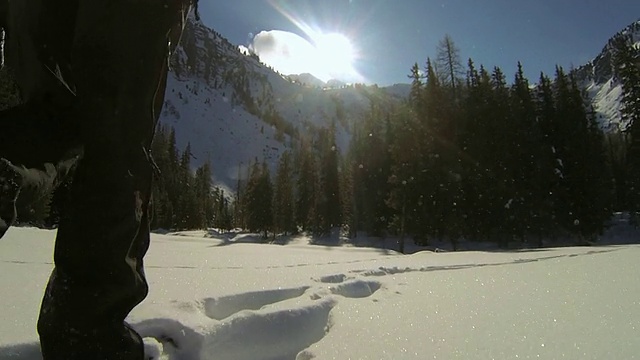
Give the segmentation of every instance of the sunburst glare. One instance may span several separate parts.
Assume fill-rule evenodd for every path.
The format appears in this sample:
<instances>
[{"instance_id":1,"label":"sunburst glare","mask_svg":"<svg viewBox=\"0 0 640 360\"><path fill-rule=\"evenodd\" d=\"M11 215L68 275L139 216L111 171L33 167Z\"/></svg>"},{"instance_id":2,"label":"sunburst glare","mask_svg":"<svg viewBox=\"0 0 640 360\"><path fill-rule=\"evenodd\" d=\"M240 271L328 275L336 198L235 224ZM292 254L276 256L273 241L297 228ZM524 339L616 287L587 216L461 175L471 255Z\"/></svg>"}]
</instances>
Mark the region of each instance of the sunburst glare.
<instances>
[{"instance_id":1,"label":"sunburst glare","mask_svg":"<svg viewBox=\"0 0 640 360\"><path fill-rule=\"evenodd\" d=\"M285 74L309 73L323 81L335 79L347 82L360 82L364 81L363 77L359 74L354 64L359 59L359 53L349 30L345 29L336 30L334 26L329 30L295 16L285 8L285 4L278 2L270 1L271 6L284 16L302 32L303 36L279 30L264 31L255 36L251 45L253 50L264 62Z\"/></svg>"},{"instance_id":2,"label":"sunburst glare","mask_svg":"<svg viewBox=\"0 0 640 360\"><path fill-rule=\"evenodd\" d=\"M355 50L349 39L344 35L337 33L331 33L329 34L321 34L313 39L317 55L317 59L315 67L322 71L328 72L330 77L349 77L356 74L353 64L355 57Z\"/></svg>"}]
</instances>

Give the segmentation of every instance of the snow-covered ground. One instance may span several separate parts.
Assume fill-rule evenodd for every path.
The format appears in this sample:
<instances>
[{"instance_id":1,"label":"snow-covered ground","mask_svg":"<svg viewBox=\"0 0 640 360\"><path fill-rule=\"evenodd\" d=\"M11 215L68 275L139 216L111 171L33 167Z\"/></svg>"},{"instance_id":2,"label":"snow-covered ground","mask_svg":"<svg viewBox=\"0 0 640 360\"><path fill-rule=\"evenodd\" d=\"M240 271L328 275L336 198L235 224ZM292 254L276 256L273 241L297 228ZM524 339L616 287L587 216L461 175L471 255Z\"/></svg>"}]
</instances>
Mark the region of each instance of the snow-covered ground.
<instances>
[{"instance_id":1,"label":"snow-covered ground","mask_svg":"<svg viewBox=\"0 0 640 360\"><path fill-rule=\"evenodd\" d=\"M561 248L518 251L460 252L456 253L423 251L404 256L390 250L342 245L338 246L310 245L306 238L294 238L285 245L256 244L249 235L220 234L205 238L201 231L169 235L152 235L153 242L146 261L151 290L149 297L132 313L129 320L146 339L148 353L158 359L186 360L405 359L640 359L640 245L629 245ZM0 359L40 360L35 327L41 295L50 270L55 231L13 227L0 242ZM628 233L617 232L618 236L638 236L627 228Z\"/></svg>"}]
</instances>

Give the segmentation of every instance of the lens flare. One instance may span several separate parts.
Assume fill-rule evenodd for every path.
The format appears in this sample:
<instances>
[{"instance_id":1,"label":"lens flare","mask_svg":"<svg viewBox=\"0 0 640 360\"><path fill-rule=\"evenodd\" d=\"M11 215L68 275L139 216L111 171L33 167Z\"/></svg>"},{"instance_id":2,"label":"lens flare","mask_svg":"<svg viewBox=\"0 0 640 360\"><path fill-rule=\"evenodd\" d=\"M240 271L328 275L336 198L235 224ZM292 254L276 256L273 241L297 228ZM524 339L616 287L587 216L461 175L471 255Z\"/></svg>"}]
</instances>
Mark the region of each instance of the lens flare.
<instances>
[{"instance_id":1,"label":"lens flare","mask_svg":"<svg viewBox=\"0 0 640 360\"><path fill-rule=\"evenodd\" d=\"M325 82L331 79L336 79L349 82L364 82L363 78L356 69L354 64L358 59L358 52L352 41L348 35L348 31L336 32L338 31L325 32L318 26L314 26L302 20L295 16L286 8L286 4L282 2L270 1L271 6L302 31L314 49L310 55L305 57L307 62L305 66L309 69L308 72Z\"/></svg>"}]
</instances>

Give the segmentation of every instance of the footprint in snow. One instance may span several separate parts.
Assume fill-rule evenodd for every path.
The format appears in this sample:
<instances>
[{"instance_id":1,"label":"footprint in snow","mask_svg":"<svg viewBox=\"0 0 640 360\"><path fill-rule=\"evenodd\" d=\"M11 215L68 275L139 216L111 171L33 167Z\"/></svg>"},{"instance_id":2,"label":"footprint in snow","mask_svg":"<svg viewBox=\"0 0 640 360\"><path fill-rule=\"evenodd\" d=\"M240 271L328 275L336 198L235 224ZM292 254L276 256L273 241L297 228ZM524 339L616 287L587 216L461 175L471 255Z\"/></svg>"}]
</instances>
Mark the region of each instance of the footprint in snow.
<instances>
[{"instance_id":1,"label":"footprint in snow","mask_svg":"<svg viewBox=\"0 0 640 360\"><path fill-rule=\"evenodd\" d=\"M304 286L295 288L264 290L212 298L203 299L198 309L175 302L174 306L178 309L193 311L201 311L203 315L216 321L208 326L203 326L193 329L174 319L149 319L134 325L145 339L146 359L153 360L207 359L230 360L280 359L284 360L305 359L309 353L303 351L323 338L331 327L330 312L337 305L340 297L356 299L369 297L382 287L379 281L355 279L348 280L346 274L335 274L322 277L315 281L328 285L314 287ZM296 298L300 298L296 305L270 309L269 305Z\"/></svg>"}]
</instances>

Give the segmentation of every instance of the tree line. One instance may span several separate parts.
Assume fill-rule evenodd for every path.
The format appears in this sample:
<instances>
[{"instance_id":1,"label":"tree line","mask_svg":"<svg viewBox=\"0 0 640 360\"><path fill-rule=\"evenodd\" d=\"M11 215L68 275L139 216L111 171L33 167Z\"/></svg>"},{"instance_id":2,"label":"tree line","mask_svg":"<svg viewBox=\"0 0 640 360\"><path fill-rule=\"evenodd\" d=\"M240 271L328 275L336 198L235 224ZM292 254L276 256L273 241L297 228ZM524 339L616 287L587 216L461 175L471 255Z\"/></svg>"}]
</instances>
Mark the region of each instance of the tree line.
<instances>
[{"instance_id":1,"label":"tree line","mask_svg":"<svg viewBox=\"0 0 640 360\"><path fill-rule=\"evenodd\" d=\"M612 135L610 151L612 155L612 165L617 186L617 204L622 209L630 211L634 215L633 219L637 226L640 215L640 48L634 44L632 32L620 32L611 41L613 52L613 65L615 78L622 86L622 95L620 112L622 120L622 128ZM636 22L631 28L633 32L640 33L640 23Z\"/></svg>"},{"instance_id":2,"label":"tree line","mask_svg":"<svg viewBox=\"0 0 640 360\"><path fill-rule=\"evenodd\" d=\"M246 184L239 183L237 216L249 230L278 233L306 230L322 236L338 225L352 236L361 230L371 235L397 235L425 245L434 239L451 241L454 250L460 240L494 241L505 248L511 242L532 242L542 246L544 241L572 238L581 243L592 241L604 231L613 211L638 212L639 126L638 74L640 57L628 38L615 47L615 70L624 90L622 113L627 125L620 133L604 134L593 110L573 73L558 66L552 78L542 72L533 86L525 76L522 64L518 63L511 83L500 68L487 69L469 59L464 67L454 42L447 36L439 44L436 62L428 59L424 67L414 64L409 75L413 85L407 102L391 108L372 103L370 110L354 127L349 148L341 152L335 150L335 125L318 133L312 139L302 138L295 149L281 158L274 185L267 166L256 161L250 168Z\"/></svg>"},{"instance_id":3,"label":"tree line","mask_svg":"<svg viewBox=\"0 0 640 360\"><path fill-rule=\"evenodd\" d=\"M341 158L336 142L335 124L327 129L319 129L313 137L301 137L293 150L283 153L277 167L275 177L271 175L268 165L264 161L260 163L257 158L247 169L247 174L239 176L235 198L235 218L237 227L247 229L254 232L263 232L265 238L270 234L289 234L305 231L318 235L328 234L333 228L342 226L341 215L342 211L339 162Z\"/></svg>"},{"instance_id":4,"label":"tree line","mask_svg":"<svg viewBox=\"0 0 640 360\"><path fill-rule=\"evenodd\" d=\"M352 237L361 232L376 236L398 235L403 246L405 237L424 245L435 239L450 241L455 249L460 240L494 241L505 248L511 242L533 242L539 244L559 238L573 237L582 242L592 240L603 231L613 211L627 211L637 215L640 207L640 54L629 34L620 33L612 40L614 73L623 90L621 111L624 127L618 132L604 134L573 73L557 67L553 79L542 73L533 86L524 75L523 67L519 62L511 82L499 67L488 69L469 60L463 65L453 40L447 36L439 44L435 60L428 59L422 67L417 63L410 69L411 91L406 102L392 106L372 100L369 111L351 126L351 140L347 149L337 148L335 123L309 134L297 134L292 149L283 153L273 176L267 162L256 159L238 174L237 192L232 197L213 185L211 164L207 162L193 171L190 144L182 152L177 149L174 129L159 126L152 150L159 174L153 188L152 227L170 229L218 228L225 229L237 227L269 235L298 233L302 230L322 237L338 227ZM19 221L55 225L70 185L68 181L40 203L19 208ZM20 99L2 69L0 95L7 105Z\"/></svg>"},{"instance_id":5,"label":"tree line","mask_svg":"<svg viewBox=\"0 0 640 360\"><path fill-rule=\"evenodd\" d=\"M232 207L231 202L222 189L213 185L211 164L207 160L193 171L191 145L187 144L183 152L177 149L175 129L160 125L157 130L152 146L152 154L157 170L156 178L153 184L151 214L152 218L151 229L171 229L178 230L215 228L224 229L231 229L233 224Z\"/></svg>"}]
</instances>

